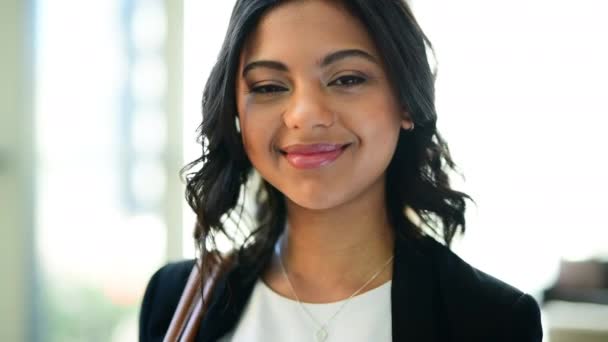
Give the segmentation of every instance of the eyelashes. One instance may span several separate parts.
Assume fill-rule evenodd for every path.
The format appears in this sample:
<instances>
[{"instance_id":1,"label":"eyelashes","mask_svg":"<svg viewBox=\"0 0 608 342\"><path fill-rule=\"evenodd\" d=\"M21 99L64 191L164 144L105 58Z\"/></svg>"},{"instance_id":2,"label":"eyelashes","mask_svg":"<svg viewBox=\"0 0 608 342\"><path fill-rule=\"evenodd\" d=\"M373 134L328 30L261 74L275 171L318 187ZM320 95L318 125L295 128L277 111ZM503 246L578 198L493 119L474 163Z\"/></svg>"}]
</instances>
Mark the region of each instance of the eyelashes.
<instances>
[{"instance_id":1,"label":"eyelashes","mask_svg":"<svg viewBox=\"0 0 608 342\"><path fill-rule=\"evenodd\" d=\"M264 85L251 88L249 92L255 94L269 94L286 91L287 89L283 87L275 85L270 84L268 85Z\"/></svg>"},{"instance_id":2,"label":"eyelashes","mask_svg":"<svg viewBox=\"0 0 608 342\"><path fill-rule=\"evenodd\" d=\"M329 83L330 86L335 84L336 85L344 87L348 87L355 86L359 84L363 83L367 80L366 79L362 77L353 75L346 75L348 76L344 76L340 77L333 81Z\"/></svg>"},{"instance_id":3,"label":"eyelashes","mask_svg":"<svg viewBox=\"0 0 608 342\"><path fill-rule=\"evenodd\" d=\"M364 77L353 75L345 75L347 76L342 76L329 83L328 86L334 86L342 88L349 88L357 86L364 83L368 80ZM250 88L249 93L256 94L264 95L268 95L287 91L288 89L282 86L274 84L267 84Z\"/></svg>"}]
</instances>

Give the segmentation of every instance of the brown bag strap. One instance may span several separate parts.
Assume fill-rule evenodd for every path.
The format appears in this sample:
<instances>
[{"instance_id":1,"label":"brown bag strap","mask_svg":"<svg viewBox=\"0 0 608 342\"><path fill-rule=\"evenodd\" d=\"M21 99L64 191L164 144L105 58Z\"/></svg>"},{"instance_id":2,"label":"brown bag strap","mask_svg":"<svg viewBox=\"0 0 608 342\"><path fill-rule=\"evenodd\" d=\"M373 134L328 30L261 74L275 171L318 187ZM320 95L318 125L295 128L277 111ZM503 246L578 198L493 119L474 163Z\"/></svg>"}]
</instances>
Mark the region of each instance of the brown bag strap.
<instances>
[{"instance_id":1,"label":"brown bag strap","mask_svg":"<svg viewBox=\"0 0 608 342\"><path fill-rule=\"evenodd\" d=\"M206 310L219 273L216 269L205 282L202 294L201 289L200 265L195 263L190 274L183 292L166 334L162 342L189 342L194 341L196 335L202 318Z\"/></svg>"}]
</instances>

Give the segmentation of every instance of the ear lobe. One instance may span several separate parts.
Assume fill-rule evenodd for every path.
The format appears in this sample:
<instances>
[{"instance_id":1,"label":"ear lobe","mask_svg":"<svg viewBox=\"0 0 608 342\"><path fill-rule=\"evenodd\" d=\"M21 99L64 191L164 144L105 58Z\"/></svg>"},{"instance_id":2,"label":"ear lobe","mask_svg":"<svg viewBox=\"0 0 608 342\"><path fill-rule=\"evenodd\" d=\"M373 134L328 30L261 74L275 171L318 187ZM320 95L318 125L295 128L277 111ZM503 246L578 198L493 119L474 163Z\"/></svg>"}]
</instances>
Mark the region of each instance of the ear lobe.
<instances>
[{"instance_id":1,"label":"ear lobe","mask_svg":"<svg viewBox=\"0 0 608 342\"><path fill-rule=\"evenodd\" d=\"M403 118L401 121L401 126L404 130L409 131L413 131L414 129L414 123L410 116L411 115L407 112L404 112L403 114Z\"/></svg>"},{"instance_id":2,"label":"ear lobe","mask_svg":"<svg viewBox=\"0 0 608 342\"><path fill-rule=\"evenodd\" d=\"M412 121L408 120L402 120L401 126L404 130L408 131L413 130L414 124Z\"/></svg>"}]
</instances>

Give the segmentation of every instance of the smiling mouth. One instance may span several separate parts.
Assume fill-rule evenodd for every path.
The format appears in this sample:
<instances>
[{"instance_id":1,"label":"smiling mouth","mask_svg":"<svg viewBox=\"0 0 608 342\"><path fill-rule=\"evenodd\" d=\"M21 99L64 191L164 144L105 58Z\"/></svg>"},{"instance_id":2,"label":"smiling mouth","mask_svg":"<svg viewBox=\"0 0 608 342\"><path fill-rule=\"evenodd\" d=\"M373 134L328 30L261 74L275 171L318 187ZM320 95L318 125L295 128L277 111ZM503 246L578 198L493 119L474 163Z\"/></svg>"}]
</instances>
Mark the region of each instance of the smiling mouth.
<instances>
[{"instance_id":1,"label":"smiling mouth","mask_svg":"<svg viewBox=\"0 0 608 342\"><path fill-rule=\"evenodd\" d=\"M349 144L342 145L335 145L331 146L327 145L320 145L300 146L286 150L280 150L281 154L285 157L289 164L298 169L316 169L330 164L340 157L344 151L351 145Z\"/></svg>"}]
</instances>

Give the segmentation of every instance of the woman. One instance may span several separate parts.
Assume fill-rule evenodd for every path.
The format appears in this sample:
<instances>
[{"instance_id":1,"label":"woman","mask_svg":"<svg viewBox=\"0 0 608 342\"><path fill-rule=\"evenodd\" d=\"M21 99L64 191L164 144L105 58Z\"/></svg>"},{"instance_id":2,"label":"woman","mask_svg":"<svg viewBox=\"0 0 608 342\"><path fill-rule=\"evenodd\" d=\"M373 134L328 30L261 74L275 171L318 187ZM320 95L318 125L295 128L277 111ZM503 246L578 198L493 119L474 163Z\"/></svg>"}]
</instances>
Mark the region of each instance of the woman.
<instances>
[{"instance_id":1,"label":"woman","mask_svg":"<svg viewBox=\"0 0 608 342\"><path fill-rule=\"evenodd\" d=\"M447 171L454 168L447 146L437 131L434 103L434 81L425 50L431 46L403 0L291 0L237 0L224 45L204 91L201 133L203 156L188 166L203 165L188 177L187 198L198 217L195 236L201 255L203 279L209 281L212 271L222 269L197 334L198 341L541 341L540 313L536 302L528 295L466 264L448 249L454 235L465 229L465 195L450 188ZM152 277L145 295L140 318L140 341L158 341L163 338L194 261L167 264ZM255 173L262 177L257 194L257 224L245 240L239 241L238 230L230 229L243 216L239 195L246 190L245 184ZM221 258L215 250L215 237L222 233L233 240L235 257ZM429 230L443 237L442 245L429 236Z\"/></svg>"}]
</instances>

